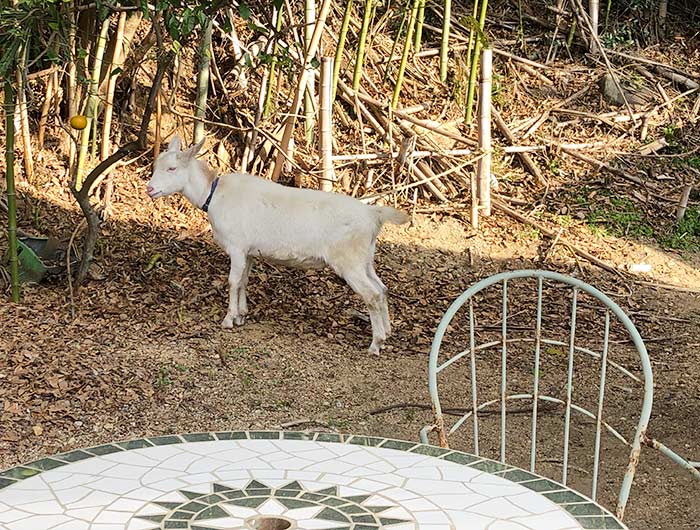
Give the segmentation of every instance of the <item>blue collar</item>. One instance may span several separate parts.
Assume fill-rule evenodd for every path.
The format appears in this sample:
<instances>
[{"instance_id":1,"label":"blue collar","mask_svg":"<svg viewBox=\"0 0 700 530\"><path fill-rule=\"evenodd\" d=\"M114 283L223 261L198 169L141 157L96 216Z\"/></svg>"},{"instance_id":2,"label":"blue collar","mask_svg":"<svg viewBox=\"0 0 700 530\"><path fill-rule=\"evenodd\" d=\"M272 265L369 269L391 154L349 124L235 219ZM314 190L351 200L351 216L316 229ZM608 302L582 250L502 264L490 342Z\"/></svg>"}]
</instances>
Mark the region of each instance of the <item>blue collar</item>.
<instances>
[{"instance_id":1,"label":"blue collar","mask_svg":"<svg viewBox=\"0 0 700 530\"><path fill-rule=\"evenodd\" d=\"M208 212L209 206L212 199L215 191L217 187L219 181L219 177L216 177L212 182L209 194L201 209L205 212Z\"/></svg>"}]
</instances>

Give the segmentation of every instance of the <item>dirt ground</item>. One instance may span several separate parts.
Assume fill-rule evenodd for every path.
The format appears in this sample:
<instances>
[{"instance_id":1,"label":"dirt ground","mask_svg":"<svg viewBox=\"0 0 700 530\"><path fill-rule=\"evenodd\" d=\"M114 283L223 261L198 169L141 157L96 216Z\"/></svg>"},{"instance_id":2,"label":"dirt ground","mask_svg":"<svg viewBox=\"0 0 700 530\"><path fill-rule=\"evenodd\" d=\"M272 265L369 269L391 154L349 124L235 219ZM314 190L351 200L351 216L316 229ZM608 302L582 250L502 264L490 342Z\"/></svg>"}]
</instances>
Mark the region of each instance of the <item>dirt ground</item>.
<instances>
[{"instance_id":1,"label":"dirt ground","mask_svg":"<svg viewBox=\"0 0 700 530\"><path fill-rule=\"evenodd\" d=\"M431 339L443 312L457 295L474 282L496 272L524 268L543 268L573 274L607 292L630 314L647 343L655 375L655 402L650 432L692 460L699 460L700 376L697 351L700 344L700 273L697 254L672 254L631 238L599 237L583 229L571 231L589 251L622 269L643 259L653 266L650 275L621 278L573 257L570 252L498 213L488 220L477 235L459 215L415 214L411 226L387 227L381 235L377 258L377 271L388 286L395 333L380 357L369 356L370 329L360 302L343 283L328 272L285 270L258 263L254 269L249 286L250 314L246 325L228 332L219 327L226 305L227 257L213 244L204 216L177 197L151 202L142 191L146 176L129 173L118 177L115 210L104 228L92 280L71 300L64 277L25 289L21 304L0 303L0 469L68 449L117 440L179 432L249 429L316 429L413 439L431 418L427 410L405 406L388 412L373 413L376 409L401 404L428 404L427 365ZM626 521L635 530L699 527L698 484L650 449L643 452ZM22 227L36 226L37 213L44 232L66 238L80 219L63 187L48 179L43 187L20 186ZM629 427L639 410L639 401L623 397L613 409L615 417ZM613 469L621 471L627 451L615 441L604 443L604 457L617 461ZM552 411L539 432L544 441L555 437L562 411ZM604 497L609 503L622 472L603 483ZM491 378L500 377L496 360L482 367ZM530 436L516 420L513 440ZM657 287L657 282L677 285L684 290ZM485 432L498 419L485 416Z\"/></svg>"}]
</instances>

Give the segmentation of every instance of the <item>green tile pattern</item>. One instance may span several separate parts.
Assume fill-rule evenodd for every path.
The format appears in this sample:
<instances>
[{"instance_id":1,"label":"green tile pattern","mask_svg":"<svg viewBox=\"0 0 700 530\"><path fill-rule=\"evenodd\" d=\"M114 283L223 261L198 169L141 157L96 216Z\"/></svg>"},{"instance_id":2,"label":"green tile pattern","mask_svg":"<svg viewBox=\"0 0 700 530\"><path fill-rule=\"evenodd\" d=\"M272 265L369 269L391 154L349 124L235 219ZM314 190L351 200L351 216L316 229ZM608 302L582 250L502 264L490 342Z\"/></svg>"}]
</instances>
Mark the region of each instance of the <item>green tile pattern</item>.
<instances>
[{"instance_id":1,"label":"green tile pattern","mask_svg":"<svg viewBox=\"0 0 700 530\"><path fill-rule=\"evenodd\" d=\"M196 528L191 524L196 521L224 518L230 516L227 506L239 506L256 509L272 498L290 510L302 508L318 508L318 513L312 518L333 523L327 530L336 530L337 523L348 523L348 530L389 528L393 525L404 523L409 520L381 517L381 513L395 506L365 506L363 503L370 499L371 495L340 496L336 486L312 492L306 491L298 481L293 481L274 489L259 481L251 480L244 488L237 488L218 483L212 484L212 493L199 493L186 490L179 490L179 494L183 497L183 502L152 502L160 508L168 511L164 514L153 514L138 516L136 518L160 524L150 530L163 530L171 528Z\"/></svg>"}]
</instances>

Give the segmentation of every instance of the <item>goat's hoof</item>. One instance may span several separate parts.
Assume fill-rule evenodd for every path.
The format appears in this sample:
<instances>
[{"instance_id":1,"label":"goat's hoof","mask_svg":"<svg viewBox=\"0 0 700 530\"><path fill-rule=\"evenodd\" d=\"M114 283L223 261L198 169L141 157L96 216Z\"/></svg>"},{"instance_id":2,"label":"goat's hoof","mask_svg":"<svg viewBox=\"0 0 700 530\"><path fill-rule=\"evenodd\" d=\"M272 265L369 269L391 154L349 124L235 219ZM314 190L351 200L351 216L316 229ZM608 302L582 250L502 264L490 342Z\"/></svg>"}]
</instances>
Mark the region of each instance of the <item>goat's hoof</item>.
<instances>
[{"instance_id":1,"label":"goat's hoof","mask_svg":"<svg viewBox=\"0 0 700 530\"><path fill-rule=\"evenodd\" d=\"M234 321L237 326L241 326L244 325L245 321L245 316L241 315L242 316L235 317Z\"/></svg>"},{"instance_id":2,"label":"goat's hoof","mask_svg":"<svg viewBox=\"0 0 700 530\"><path fill-rule=\"evenodd\" d=\"M379 356L380 352L381 345L379 345L373 342L370 346L368 350L369 353L373 355Z\"/></svg>"},{"instance_id":3,"label":"goat's hoof","mask_svg":"<svg viewBox=\"0 0 700 530\"><path fill-rule=\"evenodd\" d=\"M229 329L233 328L233 318L228 316L226 317L225 317L221 324L222 328L227 329Z\"/></svg>"}]
</instances>

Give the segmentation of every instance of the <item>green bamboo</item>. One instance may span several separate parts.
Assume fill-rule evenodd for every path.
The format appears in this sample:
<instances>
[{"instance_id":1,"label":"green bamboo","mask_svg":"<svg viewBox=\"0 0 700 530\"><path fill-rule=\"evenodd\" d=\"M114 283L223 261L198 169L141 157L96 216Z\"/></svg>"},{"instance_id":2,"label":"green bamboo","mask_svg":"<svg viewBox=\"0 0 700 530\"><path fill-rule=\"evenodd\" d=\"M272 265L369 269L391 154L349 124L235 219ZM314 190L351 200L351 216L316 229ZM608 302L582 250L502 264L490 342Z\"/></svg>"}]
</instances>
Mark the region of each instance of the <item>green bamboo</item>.
<instances>
[{"instance_id":1,"label":"green bamboo","mask_svg":"<svg viewBox=\"0 0 700 530\"><path fill-rule=\"evenodd\" d=\"M89 82L89 94L86 114L87 122L87 126L82 132L80 148L75 178L76 186L78 190L82 187L82 174L89 145L90 136L93 129L93 121L97 119L98 93L103 57L106 45L107 35L109 28L109 17L103 21L96 46L92 77Z\"/></svg>"},{"instance_id":2,"label":"green bamboo","mask_svg":"<svg viewBox=\"0 0 700 530\"><path fill-rule=\"evenodd\" d=\"M342 61L349 25L352 13L353 0L346 0L346 6L339 36L339 40L334 59L334 63L332 85L332 101L334 101L336 96L337 87Z\"/></svg>"},{"instance_id":3,"label":"green bamboo","mask_svg":"<svg viewBox=\"0 0 700 530\"><path fill-rule=\"evenodd\" d=\"M353 90L357 91L360 83L365 53L365 47L369 25L372 13L372 4L373 0L366 0L364 13L363 16L363 21L360 34L353 78Z\"/></svg>"},{"instance_id":4,"label":"green bamboo","mask_svg":"<svg viewBox=\"0 0 700 530\"><path fill-rule=\"evenodd\" d=\"M421 46L423 25L424 21L426 0L420 0L419 2L415 34L414 47L414 51L419 53Z\"/></svg>"},{"instance_id":5,"label":"green bamboo","mask_svg":"<svg viewBox=\"0 0 700 530\"><path fill-rule=\"evenodd\" d=\"M444 6L443 21L442 36L440 54L440 80L445 83L447 76L448 53L451 16L451 0L445 0Z\"/></svg>"},{"instance_id":6,"label":"green bamboo","mask_svg":"<svg viewBox=\"0 0 700 530\"><path fill-rule=\"evenodd\" d=\"M210 54L212 38L212 19L209 17L203 29L203 37L198 50L197 92L195 106L195 115L193 131L193 142L197 143L204 139L205 131L205 126L204 121L206 114L210 73L210 65L211 59Z\"/></svg>"},{"instance_id":7,"label":"green bamboo","mask_svg":"<svg viewBox=\"0 0 700 530\"><path fill-rule=\"evenodd\" d=\"M305 134L308 147L314 142L314 127L315 119L313 98L315 97L315 74L310 74L307 81L304 100L305 126ZM315 0L305 0L305 4L304 19L305 23L304 28L304 40L305 50L307 50L312 38L315 20Z\"/></svg>"},{"instance_id":8,"label":"green bamboo","mask_svg":"<svg viewBox=\"0 0 700 530\"><path fill-rule=\"evenodd\" d=\"M392 45L391 51L389 55L390 59L387 63L385 69L382 82L386 82L388 77L390 68L393 62L393 58L395 50L397 46L405 25L408 12L407 7L403 11L401 20L400 25L395 38Z\"/></svg>"},{"instance_id":9,"label":"green bamboo","mask_svg":"<svg viewBox=\"0 0 700 530\"><path fill-rule=\"evenodd\" d=\"M476 31L475 27L476 23L476 19L479 11L479 0L474 0L472 13L472 17L468 21L467 25L470 27L469 38L467 46L465 64L469 66L470 70L470 75L468 83L468 86L475 82L471 76L471 66L473 58L473 49L476 38Z\"/></svg>"},{"instance_id":10,"label":"green bamboo","mask_svg":"<svg viewBox=\"0 0 700 530\"><path fill-rule=\"evenodd\" d=\"M20 299L19 269L18 265L17 244L16 200L14 173L14 153L15 131L14 126L15 104L15 96L13 88L9 79L5 79L5 84L4 97L6 121L6 172L8 215L9 260L11 281L11 295L13 302L17 303Z\"/></svg>"},{"instance_id":11,"label":"green bamboo","mask_svg":"<svg viewBox=\"0 0 700 530\"><path fill-rule=\"evenodd\" d=\"M421 0L413 0L413 3L406 32L406 36L405 40L400 64L391 104L393 109L395 109L398 103L400 91L407 63L410 48L412 43L413 33L415 28L418 8L418 5Z\"/></svg>"},{"instance_id":12,"label":"green bamboo","mask_svg":"<svg viewBox=\"0 0 700 530\"><path fill-rule=\"evenodd\" d=\"M277 63L278 43L276 37L273 45L269 76L266 91L263 115L266 117L270 115L271 111L271 105L276 67ZM283 11L280 9L276 11L277 15L276 24L276 30L275 35L278 35L281 30L283 15Z\"/></svg>"},{"instance_id":13,"label":"green bamboo","mask_svg":"<svg viewBox=\"0 0 700 530\"><path fill-rule=\"evenodd\" d=\"M476 36L474 49L471 64L469 88L467 98L465 122L468 126L471 122L478 67L479 57L484 38L483 31L485 22L488 0L483 0L480 5L480 14L478 24L478 28L475 28Z\"/></svg>"}]
</instances>

